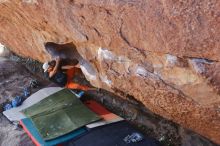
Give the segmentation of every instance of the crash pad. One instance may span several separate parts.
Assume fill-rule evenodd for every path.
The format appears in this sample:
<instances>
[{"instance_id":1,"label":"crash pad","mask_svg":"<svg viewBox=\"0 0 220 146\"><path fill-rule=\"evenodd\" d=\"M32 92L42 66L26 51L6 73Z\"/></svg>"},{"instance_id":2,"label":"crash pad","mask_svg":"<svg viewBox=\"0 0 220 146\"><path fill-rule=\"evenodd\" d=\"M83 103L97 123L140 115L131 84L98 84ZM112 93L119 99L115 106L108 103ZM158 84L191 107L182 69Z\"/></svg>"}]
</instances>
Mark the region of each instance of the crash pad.
<instances>
[{"instance_id":1,"label":"crash pad","mask_svg":"<svg viewBox=\"0 0 220 146\"><path fill-rule=\"evenodd\" d=\"M63 144L63 145L68 146L160 146L160 144L157 140L150 138L145 137L143 136L141 141L135 142L130 141L128 142L127 140L129 136L137 133L141 135L142 135L139 131L133 128L129 123L125 121L121 121L116 123L110 124L103 126L95 128L94 128L89 131L84 135L74 140L69 141Z\"/></svg>"},{"instance_id":2,"label":"crash pad","mask_svg":"<svg viewBox=\"0 0 220 146\"><path fill-rule=\"evenodd\" d=\"M17 122L15 121L19 122L22 118L23 119L27 117L21 112L22 110L27 108L37 103L43 99L63 89L64 88L56 87L47 87L49 88L44 88L40 90L33 94L29 97L18 107L13 108L9 110L3 112L4 115L12 122Z\"/></svg>"},{"instance_id":3,"label":"crash pad","mask_svg":"<svg viewBox=\"0 0 220 146\"><path fill-rule=\"evenodd\" d=\"M90 110L72 93L68 89L64 89L60 91L53 94L42 100L36 104L22 111L27 117L31 119L37 129L44 140L50 140L58 137L68 133L81 127L89 123L99 120L100 118L99 116Z\"/></svg>"},{"instance_id":4,"label":"crash pad","mask_svg":"<svg viewBox=\"0 0 220 146\"><path fill-rule=\"evenodd\" d=\"M22 126L24 130L32 140L35 144L37 146L52 146L60 144L69 140L71 140L80 136L87 132L86 128L85 127L81 128L78 129L74 131L62 136L48 141L44 141L43 139L36 128L32 122L29 118L25 118L20 121L20 123Z\"/></svg>"},{"instance_id":5,"label":"crash pad","mask_svg":"<svg viewBox=\"0 0 220 146\"><path fill-rule=\"evenodd\" d=\"M94 128L100 126L101 126L112 123L117 122L124 120L124 119L120 117L115 114L114 114L109 111L104 107L100 104L93 100L88 100L83 103L91 110L97 114L101 117L102 117L102 120L86 125L86 127L90 128Z\"/></svg>"}]
</instances>

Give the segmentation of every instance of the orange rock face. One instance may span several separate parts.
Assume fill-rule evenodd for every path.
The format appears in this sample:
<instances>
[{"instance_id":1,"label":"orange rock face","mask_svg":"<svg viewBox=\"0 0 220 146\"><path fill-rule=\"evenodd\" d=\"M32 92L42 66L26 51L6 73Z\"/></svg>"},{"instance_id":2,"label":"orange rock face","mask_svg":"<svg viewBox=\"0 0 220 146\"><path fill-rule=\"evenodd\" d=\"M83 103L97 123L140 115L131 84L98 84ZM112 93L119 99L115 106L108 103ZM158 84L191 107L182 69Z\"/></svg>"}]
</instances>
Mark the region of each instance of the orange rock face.
<instances>
[{"instance_id":1,"label":"orange rock face","mask_svg":"<svg viewBox=\"0 0 220 146\"><path fill-rule=\"evenodd\" d=\"M219 144L220 144L220 65L220 1L214 0L187 0L183 1L165 0L154 0L150 1L136 0L130 0L126 1L122 0L64 0L60 1L38 0L0 0L0 42L8 47L17 54L42 61L50 59L52 55L47 52L44 48L44 43L49 42L60 44L72 43L76 48L72 47L73 53L78 51L84 61L81 64L82 69L87 78L94 86L106 89L122 96L132 96L143 104L152 111L166 118L174 121L193 130ZM74 58L70 53L63 55Z\"/></svg>"}]
</instances>

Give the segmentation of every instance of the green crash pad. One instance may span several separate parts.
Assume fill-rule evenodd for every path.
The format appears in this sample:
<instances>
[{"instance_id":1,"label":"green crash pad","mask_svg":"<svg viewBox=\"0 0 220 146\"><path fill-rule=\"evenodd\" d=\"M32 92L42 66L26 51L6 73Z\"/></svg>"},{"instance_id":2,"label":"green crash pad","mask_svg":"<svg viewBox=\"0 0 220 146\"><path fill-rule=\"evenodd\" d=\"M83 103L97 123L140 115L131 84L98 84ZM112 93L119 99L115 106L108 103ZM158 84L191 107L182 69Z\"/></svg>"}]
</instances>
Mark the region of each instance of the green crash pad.
<instances>
[{"instance_id":1,"label":"green crash pad","mask_svg":"<svg viewBox=\"0 0 220 146\"><path fill-rule=\"evenodd\" d=\"M44 140L50 140L58 137L68 133L81 127L92 122L96 121L100 119L100 117L91 111L73 94L68 89L64 89L60 91L53 94L42 100L38 103L22 111L25 115L31 119L35 126L38 130Z\"/></svg>"}]
</instances>

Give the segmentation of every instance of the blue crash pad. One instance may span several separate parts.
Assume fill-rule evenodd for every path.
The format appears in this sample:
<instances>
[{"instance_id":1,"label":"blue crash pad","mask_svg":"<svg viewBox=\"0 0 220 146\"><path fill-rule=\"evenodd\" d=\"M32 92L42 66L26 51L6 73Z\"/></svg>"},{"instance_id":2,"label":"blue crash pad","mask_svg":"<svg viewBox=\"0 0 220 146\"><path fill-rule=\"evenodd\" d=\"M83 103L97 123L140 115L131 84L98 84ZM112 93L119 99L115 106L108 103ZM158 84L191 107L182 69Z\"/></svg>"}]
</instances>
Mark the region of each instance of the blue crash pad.
<instances>
[{"instance_id":1,"label":"blue crash pad","mask_svg":"<svg viewBox=\"0 0 220 146\"><path fill-rule=\"evenodd\" d=\"M20 121L20 123L24 129L25 131L36 145L39 146L53 146L59 144L60 144L69 140L71 140L78 137L83 134L87 132L86 128L81 128L67 134L51 140L45 141L43 139L36 128L32 122L29 118L25 118Z\"/></svg>"}]
</instances>

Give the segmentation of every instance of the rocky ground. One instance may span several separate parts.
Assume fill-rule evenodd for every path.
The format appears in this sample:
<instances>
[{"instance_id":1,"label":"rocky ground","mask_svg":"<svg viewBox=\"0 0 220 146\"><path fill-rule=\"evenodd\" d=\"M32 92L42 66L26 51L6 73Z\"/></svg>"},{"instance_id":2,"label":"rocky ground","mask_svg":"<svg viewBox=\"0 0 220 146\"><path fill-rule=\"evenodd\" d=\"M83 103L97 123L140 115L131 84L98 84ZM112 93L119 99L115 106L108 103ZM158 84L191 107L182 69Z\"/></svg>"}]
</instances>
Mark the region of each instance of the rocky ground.
<instances>
[{"instance_id":1,"label":"rocky ground","mask_svg":"<svg viewBox=\"0 0 220 146\"><path fill-rule=\"evenodd\" d=\"M0 58L0 109L2 113L2 108L4 104L8 102L16 96L22 94L24 88L28 86L30 81L33 79L36 79L40 81L45 84L41 84L41 87L36 88L31 90L33 94L35 92L46 85L47 83L46 81L42 82L42 81L39 77L34 75L30 72L29 72L27 68L20 64L20 63L3 58ZM30 146L34 144L32 142L22 129L16 126L11 123L1 114L0 115L0 146Z\"/></svg>"},{"instance_id":2,"label":"rocky ground","mask_svg":"<svg viewBox=\"0 0 220 146\"><path fill-rule=\"evenodd\" d=\"M1 114L0 115L0 130L1 128L0 135L0 145L3 146L31 146L35 145L33 143L24 131L16 126L12 124Z\"/></svg>"},{"instance_id":3,"label":"rocky ground","mask_svg":"<svg viewBox=\"0 0 220 146\"><path fill-rule=\"evenodd\" d=\"M87 92L87 98L92 98L105 105L108 109L130 121L136 127L142 131L146 136L153 137L161 141L164 145L171 146L214 146L216 145L199 135L178 125L159 116L154 114L144 107L140 107L140 104L132 97L124 97L120 97L108 92L104 90L100 90L95 92ZM49 84L49 82L38 75L41 75L40 65L35 61L28 59L23 59L16 56L12 56L8 59L2 58L0 60L0 104L3 105L17 95L21 94L24 87L29 85L30 80L37 79L41 83L38 88L32 89L32 93L33 93ZM30 146L34 145L27 135L26 135L22 129L16 126L11 123L0 113L0 146ZM87 85L87 81L79 77L74 80Z\"/></svg>"}]
</instances>

